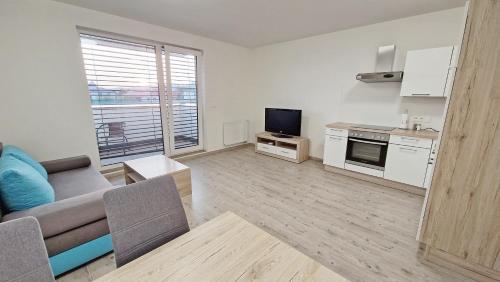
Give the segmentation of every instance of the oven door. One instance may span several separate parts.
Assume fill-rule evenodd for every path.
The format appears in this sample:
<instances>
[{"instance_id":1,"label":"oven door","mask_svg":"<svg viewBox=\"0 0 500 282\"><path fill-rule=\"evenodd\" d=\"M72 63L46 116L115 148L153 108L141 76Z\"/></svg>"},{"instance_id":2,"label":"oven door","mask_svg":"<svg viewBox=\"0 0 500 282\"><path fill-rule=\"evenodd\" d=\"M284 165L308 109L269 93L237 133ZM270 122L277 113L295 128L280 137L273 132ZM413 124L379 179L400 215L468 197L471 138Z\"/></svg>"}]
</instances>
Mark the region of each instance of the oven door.
<instances>
[{"instance_id":1,"label":"oven door","mask_svg":"<svg viewBox=\"0 0 500 282\"><path fill-rule=\"evenodd\" d=\"M368 140L360 138L348 138L348 143L346 157L346 162L352 164L366 167L378 170L385 170L385 165L388 146L388 142Z\"/></svg>"}]
</instances>

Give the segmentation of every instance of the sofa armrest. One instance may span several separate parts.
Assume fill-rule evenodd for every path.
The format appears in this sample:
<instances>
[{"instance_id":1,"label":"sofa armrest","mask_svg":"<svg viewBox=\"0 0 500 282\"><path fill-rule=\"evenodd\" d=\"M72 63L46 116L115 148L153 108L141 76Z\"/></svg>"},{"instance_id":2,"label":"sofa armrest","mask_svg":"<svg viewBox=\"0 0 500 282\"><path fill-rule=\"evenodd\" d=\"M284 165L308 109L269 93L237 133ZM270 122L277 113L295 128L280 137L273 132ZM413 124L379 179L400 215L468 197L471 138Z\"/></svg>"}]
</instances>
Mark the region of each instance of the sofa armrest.
<instances>
[{"instance_id":1,"label":"sofa armrest","mask_svg":"<svg viewBox=\"0 0 500 282\"><path fill-rule=\"evenodd\" d=\"M67 231L68 231L93 222L106 218L103 199L103 194L110 189L104 189L99 191L94 192L36 207L26 210L13 212L3 216L3 221L6 221L28 216L33 216L39 221L44 239Z\"/></svg>"},{"instance_id":2,"label":"sofa armrest","mask_svg":"<svg viewBox=\"0 0 500 282\"><path fill-rule=\"evenodd\" d=\"M80 156L73 157L41 162L41 164L46 170L48 174L50 174L64 171L87 167L91 165L91 159L87 156L84 155Z\"/></svg>"}]
</instances>

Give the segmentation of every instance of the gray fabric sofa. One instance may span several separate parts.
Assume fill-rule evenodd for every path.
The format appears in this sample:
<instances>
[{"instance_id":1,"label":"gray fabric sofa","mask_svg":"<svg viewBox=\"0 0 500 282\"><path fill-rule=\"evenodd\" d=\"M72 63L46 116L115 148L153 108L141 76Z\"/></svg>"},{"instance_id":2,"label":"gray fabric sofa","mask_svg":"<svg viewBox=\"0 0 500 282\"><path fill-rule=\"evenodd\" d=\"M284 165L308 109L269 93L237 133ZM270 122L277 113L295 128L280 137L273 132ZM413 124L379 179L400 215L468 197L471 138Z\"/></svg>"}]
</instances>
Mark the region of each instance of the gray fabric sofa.
<instances>
[{"instance_id":1,"label":"gray fabric sofa","mask_svg":"<svg viewBox=\"0 0 500 282\"><path fill-rule=\"evenodd\" d=\"M41 163L49 174L48 179L55 192L55 202L26 210L0 214L0 223L28 216L33 216L38 220L49 256L53 256L110 233L109 232L103 200L103 193L112 188L112 186L99 171L92 167L90 159L86 156L77 156L79 157L68 158L44 162ZM0 157L2 152L2 146L0 142Z\"/></svg>"}]
</instances>

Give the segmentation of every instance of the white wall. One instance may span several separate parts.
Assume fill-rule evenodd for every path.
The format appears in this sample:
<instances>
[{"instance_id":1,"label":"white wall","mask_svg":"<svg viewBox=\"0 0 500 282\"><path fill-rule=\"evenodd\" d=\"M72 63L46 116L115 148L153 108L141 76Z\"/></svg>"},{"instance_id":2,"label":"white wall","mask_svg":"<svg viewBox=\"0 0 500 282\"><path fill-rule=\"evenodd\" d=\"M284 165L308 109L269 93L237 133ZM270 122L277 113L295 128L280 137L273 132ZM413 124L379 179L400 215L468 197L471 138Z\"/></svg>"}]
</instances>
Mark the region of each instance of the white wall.
<instances>
[{"instance_id":1,"label":"white wall","mask_svg":"<svg viewBox=\"0 0 500 282\"><path fill-rule=\"evenodd\" d=\"M85 77L76 25L80 26L200 49L204 52L205 74L205 146L208 151L222 148L222 122L227 121L250 119L252 132L263 131L264 107L299 108L303 110L303 135L311 138L311 155L321 158L323 149L323 129L325 124L336 121L391 125L398 125L400 113L406 109L413 115L428 115L433 117L433 125L438 128L445 100L426 98L399 98L399 83L367 84L354 80L355 73L373 71L375 63L375 55L378 45L397 44L396 69L402 69L406 50L450 45L458 43L459 33L463 12L461 8L357 28L254 49L249 49L194 35L107 14L47 0L7 0L0 2L0 141L22 147L39 159L44 160L81 154L90 154L95 164L99 162Z\"/></svg>"},{"instance_id":2,"label":"white wall","mask_svg":"<svg viewBox=\"0 0 500 282\"><path fill-rule=\"evenodd\" d=\"M95 165L99 164L99 160L79 42L76 26L80 26L200 49L204 51L205 77L205 143L207 151L222 148L222 122L249 118L251 110L248 106L248 86L250 50L242 47L157 26L73 6L45 0L2 0L0 6L0 141L22 147L39 159L44 160L81 154L89 154L92 158Z\"/></svg>"},{"instance_id":3,"label":"white wall","mask_svg":"<svg viewBox=\"0 0 500 282\"><path fill-rule=\"evenodd\" d=\"M432 117L432 127L439 128L444 108L445 100L441 98L403 98L399 97L400 83L382 83L368 84L354 80L356 73L374 71L377 47L384 45L395 44L397 48L395 64L395 70L402 70L407 50L454 45L459 43L460 33L464 12L463 8L449 10L402 19L268 46L259 48L254 51L254 73L253 92L255 97L254 106L256 110L253 126L254 131L263 131L264 107L298 108L303 110L302 135L311 138L311 156L322 157L324 140L324 125L337 121L398 126L401 113L408 108L410 115L424 115Z\"/></svg>"}]
</instances>

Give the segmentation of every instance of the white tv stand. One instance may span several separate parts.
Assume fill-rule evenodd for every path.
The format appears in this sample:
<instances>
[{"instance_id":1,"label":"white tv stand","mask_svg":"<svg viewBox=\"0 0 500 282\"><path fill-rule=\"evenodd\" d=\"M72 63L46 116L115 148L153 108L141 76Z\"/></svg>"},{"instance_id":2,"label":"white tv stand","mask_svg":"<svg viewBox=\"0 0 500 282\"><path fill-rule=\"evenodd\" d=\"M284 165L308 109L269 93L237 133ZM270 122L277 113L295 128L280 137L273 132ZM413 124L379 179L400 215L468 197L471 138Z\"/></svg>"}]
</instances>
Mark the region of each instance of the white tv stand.
<instances>
[{"instance_id":1,"label":"white tv stand","mask_svg":"<svg viewBox=\"0 0 500 282\"><path fill-rule=\"evenodd\" d=\"M308 159L309 157L309 139L304 137L300 137L282 138L273 136L270 132L266 132L256 134L256 139L257 141L255 149L257 153L259 153L293 162L300 163Z\"/></svg>"}]
</instances>

